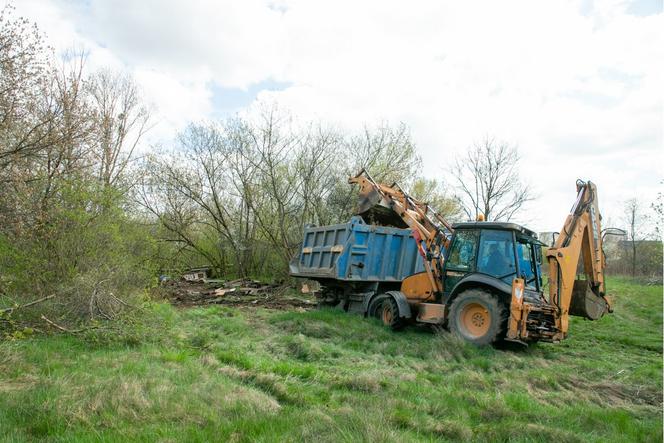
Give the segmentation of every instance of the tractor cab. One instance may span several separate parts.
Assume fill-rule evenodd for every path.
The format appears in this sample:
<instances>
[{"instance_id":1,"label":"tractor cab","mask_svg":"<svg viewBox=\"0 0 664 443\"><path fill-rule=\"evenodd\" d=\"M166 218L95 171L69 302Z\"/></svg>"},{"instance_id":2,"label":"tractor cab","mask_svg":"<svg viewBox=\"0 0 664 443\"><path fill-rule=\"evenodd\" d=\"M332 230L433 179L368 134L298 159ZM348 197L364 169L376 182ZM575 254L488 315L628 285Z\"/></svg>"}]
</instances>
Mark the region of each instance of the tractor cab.
<instances>
[{"instance_id":1,"label":"tractor cab","mask_svg":"<svg viewBox=\"0 0 664 443\"><path fill-rule=\"evenodd\" d=\"M480 284L490 286L503 293L510 293L513 280L521 277L525 283L526 294L538 299L542 289L541 261L542 257L541 243L534 232L514 223L492 222L466 222L453 225L454 233L450 247L447 252L442 272L444 283L443 297L446 298L463 290L470 285Z\"/></svg>"}]
</instances>

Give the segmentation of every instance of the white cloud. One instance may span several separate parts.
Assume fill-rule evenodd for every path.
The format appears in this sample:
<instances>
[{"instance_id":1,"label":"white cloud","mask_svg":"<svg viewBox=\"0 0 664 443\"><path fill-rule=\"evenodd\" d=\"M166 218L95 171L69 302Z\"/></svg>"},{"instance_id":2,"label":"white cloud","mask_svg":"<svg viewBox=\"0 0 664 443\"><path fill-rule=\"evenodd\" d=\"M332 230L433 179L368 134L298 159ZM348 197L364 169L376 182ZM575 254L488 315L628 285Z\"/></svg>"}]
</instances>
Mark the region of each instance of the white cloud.
<instances>
[{"instance_id":1,"label":"white cloud","mask_svg":"<svg viewBox=\"0 0 664 443\"><path fill-rule=\"evenodd\" d=\"M282 45L279 38L283 35L278 18L281 14L256 1L240 2L221 2L200 0L167 2L156 0L126 1L90 1L89 6L80 8L87 20L82 25L83 31L116 52L130 65L146 65L159 67L178 77L184 77L207 70L209 78L226 86L245 87L274 74L280 63Z\"/></svg>"},{"instance_id":2,"label":"white cloud","mask_svg":"<svg viewBox=\"0 0 664 443\"><path fill-rule=\"evenodd\" d=\"M557 230L574 198L574 179L589 178L598 183L603 211L616 220L623 201L635 195L652 202L662 176L662 80L664 73L663 15L633 16L628 11L644 9L627 1L509 1L427 2L285 0L280 2L244 1L107 1L25 0L18 5L47 31L57 46L76 42L89 48L94 64L118 64L132 71L160 112L158 137L166 137L188 121L213 116L210 85L246 89L251 85L271 79L292 85L280 91L261 91L258 99L273 99L303 118L319 118L351 129L382 119L409 123L425 161L424 174L446 178L442 170L447 160L487 133L520 145L523 156L523 176L534 184L541 196L529 213L534 229Z\"/></svg>"},{"instance_id":3,"label":"white cloud","mask_svg":"<svg viewBox=\"0 0 664 443\"><path fill-rule=\"evenodd\" d=\"M189 123L207 119L213 110L210 100L212 95L208 88L205 78L193 78L188 81L181 81L161 71L141 67L134 70L134 78L142 87L143 92L148 101L154 104L153 118L157 134L151 133L152 140L167 140Z\"/></svg>"}]
</instances>

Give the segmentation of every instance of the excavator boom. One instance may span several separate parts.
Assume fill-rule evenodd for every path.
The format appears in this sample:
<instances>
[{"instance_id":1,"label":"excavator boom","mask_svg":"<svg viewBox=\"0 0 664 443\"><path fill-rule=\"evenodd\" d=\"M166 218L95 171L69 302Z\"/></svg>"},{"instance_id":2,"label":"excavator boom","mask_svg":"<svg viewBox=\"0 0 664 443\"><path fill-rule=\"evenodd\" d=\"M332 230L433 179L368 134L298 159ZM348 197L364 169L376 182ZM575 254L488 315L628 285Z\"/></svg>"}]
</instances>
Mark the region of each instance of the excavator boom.
<instances>
[{"instance_id":1,"label":"excavator boom","mask_svg":"<svg viewBox=\"0 0 664 443\"><path fill-rule=\"evenodd\" d=\"M581 316L593 320L599 319L607 312L612 312L610 301L606 298L604 276L605 260L603 249L601 230L601 217L598 207L596 186L591 182L577 180L577 198L553 247L549 248L546 254L549 265L549 302L556 307L559 313L559 328L563 334L567 332L569 315ZM577 279L577 269L582 256L585 279Z\"/></svg>"}]
</instances>

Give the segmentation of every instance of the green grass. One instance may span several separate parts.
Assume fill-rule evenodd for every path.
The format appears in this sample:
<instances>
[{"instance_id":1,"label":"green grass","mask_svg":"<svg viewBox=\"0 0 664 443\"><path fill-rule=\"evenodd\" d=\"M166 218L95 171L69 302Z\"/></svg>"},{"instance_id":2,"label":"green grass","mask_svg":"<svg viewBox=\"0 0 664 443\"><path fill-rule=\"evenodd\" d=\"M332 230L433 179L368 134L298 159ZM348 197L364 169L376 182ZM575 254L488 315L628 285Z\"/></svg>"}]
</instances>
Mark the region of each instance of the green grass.
<instances>
[{"instance_id":1,"label":"green grass","mask_svg":"<svg viewBox=\"0 0 664 443\"><path fill-rule=\"evenodd\" d=\"M644 286L613 278L608 285L616 300L616 313L597 322L572 319L569 340L557 345L539 344L524 350L477 348L415 327L395 334L374 321L334 311L286 312L215 307L178 310L160 304L153 309L158 322L148 329L148 337L108 337L92 334L81 337L62 336L40 337L0 343L0 440L9 441L349 441L555 441L559 442L662 441L662 286Z\"/></svg>"}]
</instances>

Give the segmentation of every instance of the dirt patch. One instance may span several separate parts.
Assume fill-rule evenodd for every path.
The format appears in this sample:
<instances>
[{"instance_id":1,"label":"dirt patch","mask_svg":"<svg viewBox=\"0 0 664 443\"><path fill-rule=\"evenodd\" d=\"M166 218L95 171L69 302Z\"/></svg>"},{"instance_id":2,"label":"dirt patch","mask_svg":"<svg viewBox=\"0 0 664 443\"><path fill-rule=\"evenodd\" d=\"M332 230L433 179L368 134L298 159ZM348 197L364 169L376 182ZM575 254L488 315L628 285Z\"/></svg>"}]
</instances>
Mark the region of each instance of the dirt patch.
<instances>
[{"instance_id":1,"label":"dirt patch","mask_svg":"<svg viewBox=\"0 0 664 443\"><path fill-rule=\"evenodd\" d=\"M283 310L308 309L313 309L317 305L314 297L303 294L293 295L294 291L289 286L281 284L268 284L255 280L243 279L229 281L217 280L199 280L195 281L179 280L170 280L163 282L160 288L160 293L175 306L202 306L214 304L239 306L240 307L260 307Z\"/></svg>"},{"instance_id":2,"label":"dirt patch","mask_svg":"<svg viewBox=\"0 0 664 443\"><path fill-rule=\"evenodd\" d=\"M617 383L606 380L593 383L576 377L572 377L567 381L560 384L564 387L576 391L583 391L603 400L608 404L618 404L622 403L643 404L660 407L662 406L662 392L651 386L636 386Z\"/></svg>"},{"instance_id":3,"label":"dirt patch","mask_svg":"<svg viewBox=\"0 0 664 443\"><path fill-rule=\"evenodd\" d=\"M581 400L588 401L602 406L613 407L617 405L631 406L636 405L654 406L658 408L662 407L662 392L656 388L651 386L631 385L623 384L606 380L586 380L578 377L570 376L553 384L543 383L536 380L530 382L526 386L530 395L544 404L555 405L559 403L561 399L554 397L550 397L550 394L562 394L568 399L570 403Z\"/></svg>"}]
</instances>

